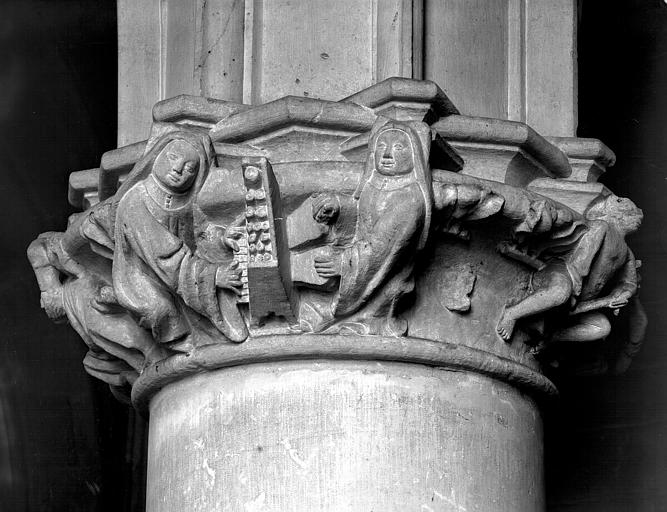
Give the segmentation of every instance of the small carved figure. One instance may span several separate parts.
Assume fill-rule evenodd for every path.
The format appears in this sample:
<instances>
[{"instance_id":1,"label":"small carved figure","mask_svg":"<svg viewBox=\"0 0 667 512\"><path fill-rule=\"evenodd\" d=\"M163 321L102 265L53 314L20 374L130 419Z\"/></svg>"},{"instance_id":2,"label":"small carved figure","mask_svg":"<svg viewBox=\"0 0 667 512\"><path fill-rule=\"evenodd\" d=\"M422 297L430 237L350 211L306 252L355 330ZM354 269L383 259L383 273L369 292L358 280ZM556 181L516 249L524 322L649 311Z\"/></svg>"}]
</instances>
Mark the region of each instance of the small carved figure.
<instances>
[{"instance_id":1,"label":"small carved figure","mask_svg":"<svg viewBox=\"0 0 667 512\"><path fill-rule=\"evenodd\" d=\"M189 351L192 347L191 332L192 316L184 304L209 319L229 339L236 342L243 341L248 336L247 328L234 299L241 289L240 271L234 263L226 267L214 264L196 255L193 216L193 205L197 194L205 180L214 157L209 136L179 130L163 136L135 167L124 185L124 190L116 206L115 225L115 246L113 262L113 284L118 303L139 318L140 325L151 330L154 339L175 349ZM237 247L235 242L229 238L222 238L230 251Z\"/></svg>"},{"instance_id":2,"label":"small carved figure","mask_svg":"<svg viewBox=\"0 0 667 512\"><path fill-rule=\"evenodd\" d=\"M534 258L507 245L500 250L508 256L533 266L535 270L532 280L532 292L518 303L505 306L497 328L498 334L507 342L511 337L516 323L519 319L549 311L571 301L573 308L569 311L572 321L565 327L559 329L551 335L551 341L590 341L605 338L610 332L610 320L600 310L604 308L615 310L626 305L637 289L636 260L625 242L625 237L639 228L642 218L642 211L629 199L610 195L595 202L586 212L585 228L563 253L563 247L548 249Z\"/></svg>"},{"instance_id":3,"label":"small carved figure","mask_svg":"<svg viewBox=\"0 0 667 512\"><path fill-rule=\"evenodd\" d=\"M317 274L324 279L340 276L340 283L331 308L334 319L342 319L342 326L359 333L401 336L407 332L407 322L398 316L399 303L403 297L414 289L414 272L416 260L429 239L433 210L443 213L447 218L470 215L477 209L486 211L477 218L495 214L502 206L504 199L477 185L454 185L438 183L434 185L428 164L431 139L431 130L425 123L390 121L379 121L371 132L367 164L353 197L322 194L313 198L313 216L315 220L339 228L339 239L346 240L344 226L356 225L353 241L342 246L335 244L330 252L315 258L314 264ZM349 222L349 214L353 214L354 222Z\"/></svg>"}]
</instances>

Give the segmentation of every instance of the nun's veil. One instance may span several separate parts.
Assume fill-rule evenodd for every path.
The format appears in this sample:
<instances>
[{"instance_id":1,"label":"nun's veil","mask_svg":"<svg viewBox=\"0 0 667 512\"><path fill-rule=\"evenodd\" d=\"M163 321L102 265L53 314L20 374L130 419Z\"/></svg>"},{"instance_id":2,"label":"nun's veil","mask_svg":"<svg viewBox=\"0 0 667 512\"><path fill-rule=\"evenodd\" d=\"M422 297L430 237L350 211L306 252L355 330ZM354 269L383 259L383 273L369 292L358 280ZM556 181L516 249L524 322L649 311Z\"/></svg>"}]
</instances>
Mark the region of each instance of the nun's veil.
<instances>
[{"instance_id":1,"label":"nun's veil","mask_svg":"<svg viewBox=\"0 0 667 512\"><path fill-rule=\"evenodd\" d=\"M397 121L379 117L371 130L368 146L369 153L364 170L354 194L354 198L358 200L363 190L376 171L375 148L378 137L384 132L390 130L397 130L406 133L411 143L414 157L414 165L412 174L420 189L423 197L425 209L425 219L418 249L421 250L425 245L428 239L432 214L433 196L431 174L429 164L430 147L432 138L432 133L430 128L426 123L417 121Z\"/></svg>"},{"instance_id":2,"label":"nun's veil","mask_svg":"<svg viewBox=\"0 0 667 512\"><path fill-rule=\"evenodd\" d=\"M134 166L126 179L112 198L112 227L114 226L118 205L123 196L135 185L145 179L151 174L155 160L164 148L173 141L183 141L193 147L199 156L199 168L197 178L188 193L191 199L196 197L207 177L211 166L216 165L216 157L210 137L205 133L182 130L175 130L164 135L155 142L153 146L148 148L144 155Z\"/></svg>"}]
</instances>

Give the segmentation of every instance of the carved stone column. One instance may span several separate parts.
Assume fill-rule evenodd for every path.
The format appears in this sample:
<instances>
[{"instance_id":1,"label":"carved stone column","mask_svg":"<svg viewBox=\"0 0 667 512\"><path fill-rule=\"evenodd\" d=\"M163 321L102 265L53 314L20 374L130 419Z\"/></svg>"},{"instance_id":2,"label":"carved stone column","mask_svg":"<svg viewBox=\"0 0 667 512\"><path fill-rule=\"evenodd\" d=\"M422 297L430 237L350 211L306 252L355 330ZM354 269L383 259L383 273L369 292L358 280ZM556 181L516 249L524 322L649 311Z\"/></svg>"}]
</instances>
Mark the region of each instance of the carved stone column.
<instances>
[{"instance_id":1,"label":"carved stone column","mask_svg":"<svg viewBox=\"0 0 667 512\"><path fill-rule=\"evenodd\" d=\"M544 495L541 417L532 394L550 391L549 383L528 369L483 352L448 343L441 344L410 338L403 340L369 337L303 337L276 336L253 343L244 363L185 378L163 388L151 400L148 494L148 510L298 510L462 510L535 511L544 509ZM230 363L212 349L194 364L203 369Z\"/></svg>"},{"instance_id":2,"label":"carved stone column","mask_svg":"<svg viewBox=\"0 0 667 512\"><path fill-rule=\"evenodd\" d=\"M150 417L147 506L148 511L341 511L466 510L528 512L544 510L541 402L557 393L547 374L553 367L574 372L585 357L600 371L625 364L641 342L643 322L636 322L629 341L620 344L609 335L619 309L638 316L636 262L623 237L639 227L642 211L596 182L615 155L598 140L543 137L523 122L465 116L434 82L387 76L415 75L425 61L414 53L431 3L398 1L390 22L371 26L369 40L351 36L348 54L364 47L376 62L345 65L337 54L294 48L294 61L283 56L329 13L324 39L338 42L349 15L342 9L310 11L285 34L286 17L272 2L255 2L242 14L237 3L207 2L175 22L180 3L166 1L158 4L167 28L159 81L183 64L169 52L185 52L185 40L212 40L209 31L227 19L219 38L241 41L253 73L248 97L248 77L222 78L205 62L200 79L230 91L220 99L181 95L155 103L149 137L104 154L99 168L71 174L70 200L87 211L72 218L65 233L44 233L28 249L42 292L42 304L51 318L67 318L90 348L84 367ZM371 2L352 21L385 20L387 4ZM306 97L285 96L293 87L290 71L309 68L300 86L310 88ZM121 24L130 22L134 7L119 2ZM253 17L252 34L237 30L242 15ZM507 12L537 7L509 2ZM341 96L340 102L314 98Z\"/></svg>"}]
</instances>

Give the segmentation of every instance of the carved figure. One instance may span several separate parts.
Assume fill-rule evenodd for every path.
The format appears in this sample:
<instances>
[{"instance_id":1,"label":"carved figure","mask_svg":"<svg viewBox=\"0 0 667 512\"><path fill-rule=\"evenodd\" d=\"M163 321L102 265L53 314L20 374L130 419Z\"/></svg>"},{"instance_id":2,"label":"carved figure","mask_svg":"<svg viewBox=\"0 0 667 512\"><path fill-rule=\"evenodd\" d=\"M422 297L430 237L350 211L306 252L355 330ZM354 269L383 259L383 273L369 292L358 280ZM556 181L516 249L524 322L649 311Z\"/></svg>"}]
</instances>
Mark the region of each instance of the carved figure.
<instances>
[{"instance_id":1,"label":"carved figure","mask_svg":"<svg viewBox=\"0 0 667 512\"><path fill-rule=\"evenodd\" d=\"M433 209L445 213L447 217L469 215L477 209L486 211L477 218L494 214L501 209L504 199L477 185L455 185L438 183L434 186L428 164L431 139L430 128L425 123L389 121L383 120L376 124L369 139L369 154L364 172L353 197L323 194L313 198L313 217L318 222L332 225L340 240L345 240L345 226L355 225L354 237L351 243L341 247L335 245L330 253L315 257L314 264L317 274L324 279L340 276L340 283L331 308L333 319L344 319L341 326L365 334L400 336L407 332L407 322L398 316L399 303L403 297L414 289L414 271L417 258L427 243L430 234ZM354 222L350 222L349 215L353 215Z\"/></svg>"},{"instance_id":2,"label":"carved figure","mask_svg":"<svg viewBox=\"0 0 667 512\"><path fill-rule=\"evenodd\" d=\"M71 216L66 232L41 234L28 248L28 257L37 277L41 292L41 302L49 317L56 321L68 320L90 348L84 363L88 372L117 387L133 380L144 367L168 356L167 343L171 349L190 350L189 340L179 346L170 329L160 330L165 325L175 325L185 339L193 331L215 336L219 330L233 341L241 341L248 336L245 324L236 306L236 294L240 285L237 264L225 265L220 261L205 260L196 250L193 219L195 194L203 182L214 157L208 136L189 131L173 130L155 142L133 170L116 194L80 214ZM197 241L226 255L237 248L236 242L221 228L210 225L201 229ZM186 307L179 293L187 298L187 303L195 312ZM120 229L115 229L117 218L122 219ZM199 315L210 319L217 329ZM112 271L112 260L119 265ZM122 201L129 192L128 201Z\"/></svg>"},{"instance_id":3,"label":"carved figure","mask_svg":"<svg viewBox=\"0 0 667 512\"><path fill-rule=\"evenodd\" d=\"M164 135L136 166L128 178L116 207L115 224L115 246L113 262L113 284L118 303L138 317L140 325L150 330L155 340L178 350L189 351L192 347L192 325L198 322L184 305L210 319L220 332L233 341L243 341L248 334L244 320L237 308L235 299L241 288L240 272L234 263L226 267L212 263L196 255L193 215L194 200L204 182L214 158L209 136L183 131L179 131ZM223 241L231 251L236 247L235 241L225 237Z\"/></svg>"},{"instance_id":4,"label":"carved figure","mask_svg":"<svg viewBox=\"0 0 667 512\"><path fill-rule=\"evenodd\" d=\"M50 318L57 322L68 320L90 349L83 363L88 372L118 389L132 383L143 368L165 357L164 349L153 340L148 332L140 327L128 312L119 307L115 302L109 280L104 278L103 274L89 271L72 259L62 248L63 233L49 232L39 236L28 248L28 258L35 272L41 292L41 304Z\"/></svg>"},{"instance_id":5,"label":"carved figure","mask_svg":"<svg viewBox=\"0 0 667 512\"><path fill-rule=\"evenodd\" d=\"M564 252L558 256L554 247L543 250L537 259L506 246L502 251L507 255L533 266L536 270L532 279L532 292L518 303L505 306L497 328L498 333L505 341L509 340L519 319L554 309L571 301L573 307L570 311L571 321L566 327L557 330L550 338L554 341L590 341L604 338L610 333L610 322L600 309L607 308L615 310L626 305L637 289L636 261L624 238L639 228L642 218L642 211L628 199L611 195L596 201L586 212L585 228Z\"/></svg>"}]
</instances>

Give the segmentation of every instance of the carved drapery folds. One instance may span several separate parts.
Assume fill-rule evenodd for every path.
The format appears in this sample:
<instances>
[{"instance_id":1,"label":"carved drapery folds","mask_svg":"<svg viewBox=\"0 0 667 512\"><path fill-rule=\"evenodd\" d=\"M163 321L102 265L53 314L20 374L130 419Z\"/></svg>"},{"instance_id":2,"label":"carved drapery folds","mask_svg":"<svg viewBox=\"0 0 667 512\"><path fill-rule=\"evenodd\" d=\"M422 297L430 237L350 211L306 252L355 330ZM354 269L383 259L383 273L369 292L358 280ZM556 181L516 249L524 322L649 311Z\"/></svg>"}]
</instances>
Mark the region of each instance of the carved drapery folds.
<instances>
[{"instance_id":1,"label":"carved drapery folds","mask_svg":"<svg viewBox=\"0 0 667 512\"><path fill-rule=\"evenodd\" d=\"M583 361L596 371L623 370L640 345L646 323L638 296L638 264L624 239L641 224L641 210L592 181L597 177L573 175L566 150L576 153L578 166L613 162L613 154L600 143L575 139L550 142L520 123L461 117L435 83L391 78L341 102L289 97L254 107L213 100L178 97L158 104L149 140L104 154L100 169L73 174L71 197L89 208L71 218L66 231L41 234L30 246L27 253L39 282L42 306L53 320L67 319L88 345L85 369L120 392L132 392L136 404L143 405L160 384L191 372L261 360L318 357L412 361L475 370L544 391L552 390L539 371L549 364L580 370ZM609 334L622 321L622 341ZM201 108L212 110L202 123Z\"/></svg>"}]
</instances>

